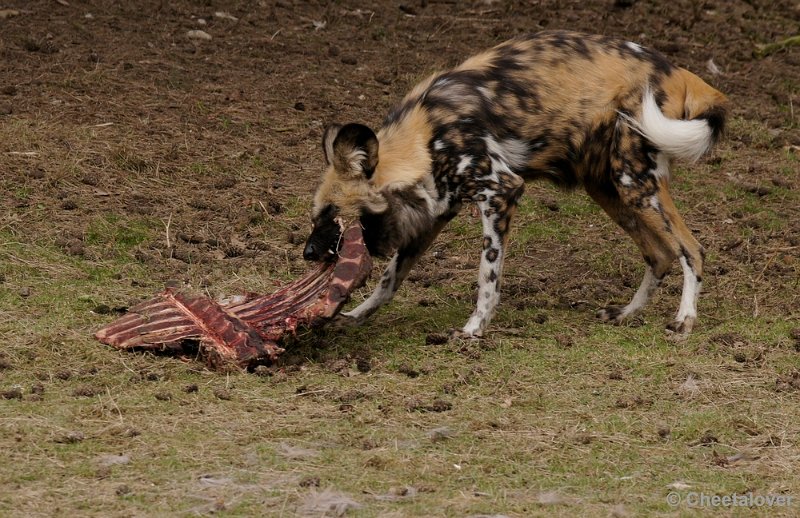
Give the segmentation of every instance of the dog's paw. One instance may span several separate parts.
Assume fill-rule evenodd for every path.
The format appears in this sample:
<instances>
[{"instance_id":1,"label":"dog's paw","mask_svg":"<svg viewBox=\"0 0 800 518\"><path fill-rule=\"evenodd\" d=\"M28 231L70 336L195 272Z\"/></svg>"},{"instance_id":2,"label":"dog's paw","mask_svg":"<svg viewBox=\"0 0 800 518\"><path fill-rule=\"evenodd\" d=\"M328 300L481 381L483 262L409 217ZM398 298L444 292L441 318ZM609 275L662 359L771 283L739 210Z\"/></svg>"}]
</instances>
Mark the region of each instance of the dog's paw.
<instances>
[{"instance_id":1,"label":"dog's paw","mask_svg":"<svg viewBox=\"0 0 800 518\"><path fill-rule=\"evenodd\" d=\"M676 320L669 323L666 327L667 332L672 334L678 337L686 338L691 332L693 328L695 322L695 318L688 317L681 321Z\"/></svg>"},{"instance_id":2,"label":"dog's paw","mask_svg":"<svg viewBox=\"0 0 800 518\"><path fill-rule=\"evenodd\" d=\"M610 323L618 325L622 323L625 319L624 312L624 306L615 306L613 305L599 310L596 315L601 321Z\"/></svg>"},{"instance_id":3,"label":"dog's paw","mask_svg":"<svg viewBox=\"0 0 800 518\"><path fill-rule=\"evenodd\" d=\"M359 319L350 315L344 313L340 313L333 318L328 326L333 329L344 329L358 326L362 324L364 320L359 320Z\"/></svg>"},{"instance_id":4,"label":"dog's paw","mask_svg":"<svg viewBox=\"0 0 800 518\"><path fill-rule=\"evenodd\" d=\"M478 340L482 338L482 331L479 330L475 332L468 332L461 329L451 329L448 334L449 340L452 341L457 341Z\"/></svg>"}]
</instances>

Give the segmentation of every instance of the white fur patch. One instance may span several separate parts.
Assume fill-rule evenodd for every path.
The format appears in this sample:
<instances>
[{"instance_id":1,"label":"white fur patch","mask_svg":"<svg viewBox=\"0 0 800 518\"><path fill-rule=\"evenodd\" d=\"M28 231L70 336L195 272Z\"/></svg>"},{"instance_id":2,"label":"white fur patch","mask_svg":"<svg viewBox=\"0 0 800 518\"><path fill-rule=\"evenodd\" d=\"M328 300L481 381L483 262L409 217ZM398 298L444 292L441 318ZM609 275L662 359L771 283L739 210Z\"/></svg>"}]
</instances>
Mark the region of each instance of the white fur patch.
<instances>
[{"instance_id":1,"label":"white fur patch","mask_svg":"<svg viewBox=\"0 0 800 518\"><path fill-rule=\"evenodd\" d=\"M630 49L637 53L641 53L644 51L643 50L642 46L636 43L628 41L626 44Z\"/></svg>"},{"instance_id":2,"label":"white fur patch","mask_svg":"<svg viewBox=\"0 0 800 518\"><path fill-rule=\"evenodd\" d=\"M519 139L511 138L499 141L495 140L492 136L488 135L484 137L486 143L488 152L496 156L511 169L520 169L527 163L530 151L528 143Z\"/></svg>"},{"instance_id":3,"label":"white fur patch","mask_svg":"<svg viewBox=\"0 0 800 518\"><path fill-rule=\"evenodd\" d=\"M628 305L623 309L619 318L625 318L637 313L646 305L655 289L659 284L658 280L656 279L650 266L647 266L643 279L636 293Z\"/></svg>"},{"instance_id":4,"label":"white fur patch","mask_svg":"<svg viewBox=\"0 0 800 518\"><path fill-rule=\"evenodd\" d=\"M434 150L439 151L445 148L445 143L441 140L436 140L434 143Z\"/></svg>"},{"instance_id":5,"label":"white fur patch","mask_svg":"<svg viewBox=\"0 0 800 518\"><path fill-rule=\"evenodd\" d=\"M658 153L656 157L656 168L653 172L656 178L670 178L670 164L669 158L666 154L662 153Z\"/></svg>"},{"instance_id":6,"label":"white fur patch","mask_svg":"<svg viewBox=\"0 0 800 518\"><path fill-rule=\"evenodd\" d=\"M632 180L631 176L626 173L621 176L620 181L623 186L629 186L633 184L633 180Z\"/></svg>"},{"instance_id":7,"label":"white fur patch","mask_svg":"<svg viewBox=\"0 0 800 518\"><path fill-rule=\"evenodd\" d=\"M436 99L450 103L467 104L477 102L477 96L475 89L471 85L458 81L452 80L447 78L443 78L436 81L429 90L428 95Z\"/></svg>"},{"instance_id":8,"label":"white fur patch","mask_svg":"<svg viewBox=\"0 0 800 518\"><path fill-rule=\"evenodd\" d=\"M488 100L493 100L495 96L495 95L493 91L487 88L482 86L478 86L477 89L480 94L485 98Z\"/></svg>"},{"instance_id":9,"label":"white fur patch","mask_svg":"<svg viewBox=\"0 0 800 518\"><path fill-rule=\"evenodd\" d=\"M701 119L689 120L672 119L665 116L658 106L653 93L649 87L645 91L642 104L642 113L637 119L620 112L619 114L631 127L646 138L660 150L670 156L681 158L691 161L696 161L711 148L713 141L713 133L707 121Z\"/></svg>"},{"instance_id":10,"label":"white fur patch","mask_svg":"<svg viewBox=\"0 0 800 518\"><path fill-rule=\"evenodd\" d=\"M394 286L396 282L397 254L395 254L386 268L382 276L380 283L367 299L351 311L343 313L344 316L353 318L360 323L371 315L384 304L392 299L394 294Z\"/></svg>"},{"instance_id":11,"label":"white fur patch","mask_svg":"<svg viewBox=\"0 0 800 518\"><path fill-rule=\"evenodd\" d=\"M350 172L355 173L362 174L362 165L367 156L366 152L361 149L356 149L347 155L347 159L349 166Z\"/></svg>"},{"instance_id":12,"label":"white fur patch","mask_svg":"<svg viewBox=\"0 0 800 518\"><path fill-rule=\"evenodd\" d=\"M684 278L683 289L680 306L676 318L677 322L682 322L688 318L696 319L696 302L700 292L701 284L697 279L697 276L693 268L690 267L685 257L683 255L680 260Z\"/></svg>"},{"instance_id":13,"label":"white fur patch","mask_svg":"<svg viewBox=\"0 0 800 518\"><path fill-rule=\"evenodd\" d=\"M466 155L462 155L457 168L457 172L460 176L465 170L465 169L471 165L473 161L473 157Z\"/></svg>"}]
</instances>

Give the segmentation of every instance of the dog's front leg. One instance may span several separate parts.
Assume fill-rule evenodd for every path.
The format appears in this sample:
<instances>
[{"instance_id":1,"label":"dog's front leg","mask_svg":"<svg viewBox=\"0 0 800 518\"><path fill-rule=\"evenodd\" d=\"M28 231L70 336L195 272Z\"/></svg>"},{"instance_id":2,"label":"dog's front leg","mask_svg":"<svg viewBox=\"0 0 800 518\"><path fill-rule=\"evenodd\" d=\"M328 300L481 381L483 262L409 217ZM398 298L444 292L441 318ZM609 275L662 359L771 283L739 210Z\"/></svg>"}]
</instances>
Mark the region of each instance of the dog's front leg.
<instances>
[{"instance_id":1,"label":"dog's front leg","mask_svg":"<svg viewBox=\"0 0 800 518\"><path fill-rule=\"evenodd\" d=\"M505 256L510 221L518 200L523 191L524 183L520 177L508 173L505 183L506 188L504 194L492 193L487 190L481 195L477 204L481 212L483 228L483 243L478 282L478 298L475 310L462 330L454 333L454 337L472 338L481 336L494 315L499 299L499 291Z\"/></svg>"},{"instance_id":2,"label":"dog's front leg","mask_svg":"<svg viewBox=\"0 0 800 518\"><path fill-rule=\"evenodd\" d=\"M400 251L393 256L384 272L378 285L367 299L353 310L341 314L338 323L345 324L359 325L379 309L383 305L392 299L398 286L398 268Z\"/></svg>"},{"instance_id":3,"label":"dog's front leg","mask_svg":"<svg viewBox=\"0 0 800 518\"><path fill-rule=\"evenodd\" d=\"M362 323L383 305L392 300L397 290L419 259L430 246L446 224L457 214L460 204L451 208L450 212L438 217L427 232L423 235L411 240L410 244L399 249L397 253L393 256L384 272L378 285L367 299L353 310L340 315L337 323L345 325L349 324L358 325Z\"/></svg>"}]
</instances>

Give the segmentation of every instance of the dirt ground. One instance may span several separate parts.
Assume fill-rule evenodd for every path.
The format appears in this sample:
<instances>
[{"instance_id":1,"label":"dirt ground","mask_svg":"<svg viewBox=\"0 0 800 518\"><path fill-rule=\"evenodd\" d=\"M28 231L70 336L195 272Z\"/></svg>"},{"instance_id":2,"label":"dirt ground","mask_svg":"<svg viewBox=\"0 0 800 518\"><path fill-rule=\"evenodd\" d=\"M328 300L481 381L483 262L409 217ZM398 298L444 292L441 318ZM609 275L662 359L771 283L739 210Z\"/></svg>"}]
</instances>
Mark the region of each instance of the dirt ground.
<instances>
[{"instance_id":1,"label":"dirt ground","mask_svg":"<svg viewBox=\"0 0 800 518\"><path fill-rule=\"evenodd\" d=\"M778 397L786 404L749 428L725 421L711 442L702 424L686 426L686 443L717 444L716 436L768 442L784 431L781 454L753 470L752 480L779 481L796 468L798 429L786 415L796 415L798 387L797 360L800 283L800 46L756 56L759 47L797 34L800 6L795 0L565 0L251 1L136 1L34 0L0 5L0 338L11 346L0 357L4 405L29 404L35 421L0 420L0 445L26 444L25 434L46 427L49 447L19 446L14 463L33 458L43 473L20 481L0 469L0 478L38 487L44 508L64 496L51 487L90 491L80 467L54 482L49 471L50 461L69 466L82 440L50 430L39 389L17 394L8 384L65 386L64 395L44 397L55 415L64 406L84 423L99 423L119 399L134 396L126 384L129 360L145 381L160 383L169 376L149 378L152 368L177 369L170 391L127 404L147 437L149 404L177 403L158 417L178 430L185 416L214 430L231 417L232 436L247 439L251 419L280 422L279 437L312 436L323 416L347 414L369 429L420 429L424 420L401 409L448 413L470 419L469 405L484 396L470 384L494 370L470 365L497 344L442 350L410 367L393 365L395 350L377 337L402 330L416 338L415 318L427 325L411 348L421 352L425 334L464 324L470 310L445 311L473 297L480 237L478 220L465 210L409 279L397 308L378 315L377 325L330 347L336 353L369 345L376 358L358 357L387 385L328 390L319 380L305 381L308 350L286 356L275 375L298 381L278 403L285 414L261 417L264 401L240 396L241 416L216 407L229 402L227 378L132 356L120 361L89 336L115 312L171 284L219 296L247 291L264 292L308 269L300 255L309 229L310 198L322 168L320 143L325 125L335 121L379 125L393 105L420 79L518 33L561 28L620 36L660 50L674 63L692 70L731 98L730 131L715 153L694 167L677 170L673 197L711 258L700 304L699 338L661 364L669 381L691 395L712 385L722 348L727 352L721 392L711 393L713 406L740 408L748 399L738 391L751 382L768 406ZM584 198L531 184L514 232L499 315L490 334L512 358L534 338L561 375L562 354L580 363L579 347L595 350L593 310L611 300L624 301L638 284L638 257L628 239L600 211L590 212ZM646 420L679 419L682 413L658 415L633 372L654 366L636 346L631 348L642 363L629 367L605 364L573 378L576 417L647 414ZM536 436L513 414L473 425L479 433L514 445L536 443L531 465L564 435L587 451L593 436L555 426ZM364 468L402 473L404 449L365 432L338 450L370 457L338 478ZM531 415L565 413L573 402L540 408L538 401L560 390L550 373L515 392L514 398L530 397ZM107 474L86 476L106 490L110 508L124 516L136 504L138 479L133 475L114 490ZM451 359L467 374L441 384L437 399L410 406L401 397L416 396L413 383L449 368ZM662 447L658 437L641 447L637 422L624 432L608 431L610 448L636 452L635 464ZM643 322L661 330L677 303L678 274ZM102 447L147 448L148 460L166 456L155 440L126 437L122 431ZM632 389L599 410L588 403L586 382L596 393L613 383ZM225 384L207 400L180 406L209 379ZM626 516L588 490L580 497L605 515ZM512 491L509 515L524 516L547 496L515 503ZM340 370L325 363L307 370L337 380ZM117 378L106 400L94 373ZM638 493L625 504L644 513L652 503ZM614 327L606 346L617 352L627 346ZM290 461L320 465L330 460L300 453ZM686 374L680 362L701 355L705 363ZM454 517L481 506L471 501L450 508ZM170 504L141 499L143 509L168 509ZM291 413L306 402L310 425ZM508 410L513 400L503 396L490 412ZM20 500L0 498L11 509L27 509ZM55 293L76 298L48 300L48 279ZM742 330L737 323L754 321L764 328ZM663 386L664 399L685 397ZM497 453L512 463L519 450ZM442 453L442 466L450 470L455 462ZM83 351L72 358L63 341ZM557 327L555 334L542 332L539 325ZM55 328L48 315L65 316ZM673 354L670 344L652 353ZM422 488L419 499L437 498ZM240 388L258 382L239 379ZM95 409L85 398L101 399ZM662 468L674 459L664 454Z\"/></svg>"},{"instance_id":2,"label":"dirt ground","mask_svg":"<svg viewBox=\"0 0 800 518\"><path fill-rule=\"evenodd\" d=\"M757 44L783 39L796 30L800 9L791 1L672 2L553 1L531 2L291 2L138 2L111 5L105 2L27 2L16 16L0 19L0 122L26 135L27 139L0 141L5 226L55 243L70 254L95 260L114 252L91 244L89 224L96 215L156 218L168 223L172 238L143 243L136 254L164 280L184 270L180 262L209 262L211 270L255 261L261 264L296 259L306 232L308 199L321 169L319 144L324 126L333 121L362 121L376 127L390 108L414 83L431 71L451 66L469 55L515 34L547 28L568 28L623 36L659 49L673 61L694 71L732 97L732 116L763 123L770 133L764 142L733 141L726 144L736 155L718 173L768 187L775 172L771 165L751 157L753 145L777 149L800 141L795 109L800 63L796 50L782 51L758 60L752 56ZM204 30L211 40L187 38L190 30ZM728 216L716 213L718 225ZM789 233L797 235L797 221Z\"/></svg>"}]
</instances>

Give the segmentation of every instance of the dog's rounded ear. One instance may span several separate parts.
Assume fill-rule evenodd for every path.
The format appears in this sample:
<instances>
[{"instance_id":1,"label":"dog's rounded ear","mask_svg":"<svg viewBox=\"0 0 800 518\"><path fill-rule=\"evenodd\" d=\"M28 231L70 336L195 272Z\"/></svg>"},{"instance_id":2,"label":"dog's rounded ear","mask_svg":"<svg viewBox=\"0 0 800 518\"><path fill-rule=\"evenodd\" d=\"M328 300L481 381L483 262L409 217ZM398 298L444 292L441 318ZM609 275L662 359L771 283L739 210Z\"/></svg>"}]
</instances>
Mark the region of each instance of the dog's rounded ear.
<instances>
[{"instance_id":1,"label":"dog's rounded ear","mask_svg":"<svg viewBox=\"0 0 800 518\"><path fill-rule=\"evenodd\" d=\"M366 126L359 124L352 123L344 126L329 126L325 133L324 142L325 158L328 165L332 164L339 174L350 176L362 175L368 179L372 177L378 162L378 139L374 132Z\"/></svg>"}]
</instances>

